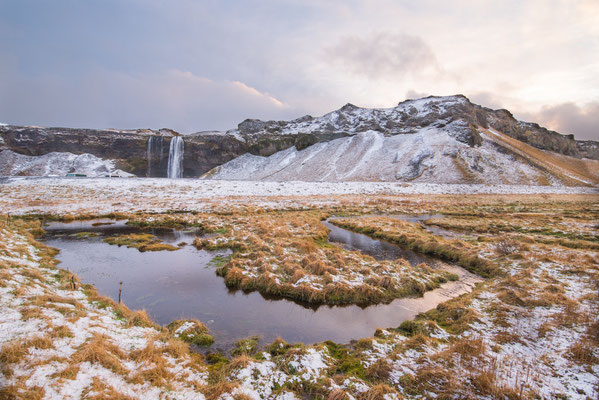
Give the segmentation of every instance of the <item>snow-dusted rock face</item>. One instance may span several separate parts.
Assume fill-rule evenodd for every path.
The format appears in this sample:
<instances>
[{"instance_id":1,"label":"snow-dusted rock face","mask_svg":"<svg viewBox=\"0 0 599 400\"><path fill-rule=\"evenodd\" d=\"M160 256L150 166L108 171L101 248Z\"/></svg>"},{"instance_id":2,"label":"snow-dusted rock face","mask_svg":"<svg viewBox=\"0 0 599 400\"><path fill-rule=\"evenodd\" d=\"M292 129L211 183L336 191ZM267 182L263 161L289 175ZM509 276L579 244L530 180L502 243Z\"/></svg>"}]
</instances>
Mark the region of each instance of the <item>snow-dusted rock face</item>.
<instances>
[{"instance_id":1,"label":"snow-dusted rock face","mask_svg":"<svg viewBox=\"0 0 599 400\"><path fill-rule=\"evenodd\" d=\"M146 129L128 130L106 130L38 127L32 126L7 126L0 126L0 149L5 148L20 154L31 156L39 156L54 152L66 152L76 154L88 153L100 158L114 160L117 168L142 177L147 176L166 177L168 157L162 157L158 154L151 154L148 161L148 143L152 137L160 138L168 156L170 141L179 134L169 129L153 130ZM183 176L187 177L198 176L215 167L247 151L244 143L234 136L220 132L206 132L185 136L185 151ZM1 141L5 143L3 148Z\"/></svg>"},{"instance_id":2,"label":"snow-dusted rock face","mask_svg":"<svg viewBox=\"0 0 599 400\"><path fill-rule=\"evenodd\" d=\"M73 173L82 174L91 177L100 177L111 176L128 177L133 175L115 168L114 161L101 159L90 154L79 154L53 152L40 156L28 156L16 153L9 150L2 150L0 153L0 176L49 176L53 175L64 176L69 173Z\"/></svg>"},{"instance_id":3,"label":"snow-dusted rock face","mask_svg":"<svg viewBox=\"0 0 599 400\"><path fill-rule=\"evenodd\" d=\"M537 124L517 121L508 110L493 110L471 103L464 95L441 97L433 96L415 100L406 100L391 108L369 109L347 104L340 109L316 118L310 116L306 116L290 121L272 121L246 120L239 124L238 129L228 132L237 134L250 141L263 137L294 135L304 135L304 143L312 144L331 139L323 136L328 135L346 136L369 131L375 131L390 135L415 133L424 128L436 128L444 130L458 141L471 145L477 145L482 143L476 127L492 128L540 149L552 151L579 158L584 157L598 159L599 155L595 147L584 142L574 140L573 135L564 135L542 128ZM254 152L258 155L268 155Z\"/></svg>"}]
</instances>

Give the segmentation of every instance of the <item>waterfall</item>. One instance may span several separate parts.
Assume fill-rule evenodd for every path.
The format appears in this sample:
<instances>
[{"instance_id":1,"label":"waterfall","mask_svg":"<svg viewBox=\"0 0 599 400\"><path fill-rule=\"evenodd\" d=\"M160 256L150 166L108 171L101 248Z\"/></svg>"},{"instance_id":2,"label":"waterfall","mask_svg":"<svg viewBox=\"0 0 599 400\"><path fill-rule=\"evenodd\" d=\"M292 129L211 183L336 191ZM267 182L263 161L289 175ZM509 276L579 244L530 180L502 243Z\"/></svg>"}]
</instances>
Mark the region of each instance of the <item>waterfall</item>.
<instances>
[{"instance_id":1,"label":"waterfall","mask_svg":"<svg viewBox=\"0 0 599 400\"><path fill-rule=\"evenodd\" d=\"M150 177L152 176L152 156L159 152L159 160L162 161L163 155L163 136L156 136L152 135L148 140L147 145L147 160L148 164L147 169L147 176Z\"/></svg>"},{"instance_id":2,"label":"waterfall","mask_svg":"<svg viewBox=\"0 0 599 400\"><path fill-rule=\"evenodd\" d=\"M183 165L184 143L183 138L179 136L174 136L171 140L170 144L169 153L167 173L168 178L182 178L183 174Z\"/></svg>"}]
</instances>

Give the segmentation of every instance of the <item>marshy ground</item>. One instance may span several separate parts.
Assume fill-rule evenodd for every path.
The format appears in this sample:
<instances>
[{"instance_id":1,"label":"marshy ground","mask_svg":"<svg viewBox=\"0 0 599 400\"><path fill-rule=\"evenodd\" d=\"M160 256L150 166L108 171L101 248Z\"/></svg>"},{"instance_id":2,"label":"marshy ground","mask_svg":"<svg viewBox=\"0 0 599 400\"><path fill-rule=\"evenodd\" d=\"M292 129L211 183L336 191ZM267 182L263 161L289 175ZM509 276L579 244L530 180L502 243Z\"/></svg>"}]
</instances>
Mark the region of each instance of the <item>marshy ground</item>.
<instances>
[{"instance_id":1,"label":"marshy ground","mask_svg":"<svg viewBox=\"0 0 599 400\"><path fill-rule=\"evenodd\" d=\"M70 214L46 204L39 215L2 217L0 224L0 332L1 394L7 398L196 398L219 399L275 398L372 399L413 398L596 398L599 391L599 196L595 195L403 195L342 195L329 197L271 198L255 201L213 202L199 212L187 209L153 214L151 206L133 210L111 206L103 216L89 208ZM323 221L409 248L415 252L458 265L484 278L471 292L441 303L435 308L397 326L382 325L368 336L348 343L325 341L309 345L288 343L281 339L265 344L250 336L225 353L192 351L196 345L210 344L207 321L176 321L169 326L159 326L142 311L134 311L103 296L57 264L55 251L38 242L43 220L73 220L104 216L121 218L138 227L193 227L207 234L192 243L200 249L229 249L230 256L220 259L214 270L226 286L313 304L375 304L424 293L455 278L449 272L400 260L380 260L330 244ZM393 217L402 214L432 214L431 218L415 223ZM435 227L451 234L435 234Z\"/></svg>"}]
</instances>

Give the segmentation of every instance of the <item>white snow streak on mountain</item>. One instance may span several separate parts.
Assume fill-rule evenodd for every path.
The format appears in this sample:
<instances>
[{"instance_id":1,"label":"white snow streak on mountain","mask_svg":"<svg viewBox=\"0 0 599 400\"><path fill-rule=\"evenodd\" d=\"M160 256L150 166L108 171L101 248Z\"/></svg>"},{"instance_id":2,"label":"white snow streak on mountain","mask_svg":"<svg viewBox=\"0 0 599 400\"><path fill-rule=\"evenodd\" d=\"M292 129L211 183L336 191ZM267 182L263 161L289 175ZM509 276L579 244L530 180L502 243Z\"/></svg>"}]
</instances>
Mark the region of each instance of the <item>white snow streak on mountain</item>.
<instances>
[{"instance_id":1,"label":"white snow streak on mountain","mask_svg":"<svg viewBox=\"0 0 599 400\"><path fill-rule=\"evenodd\" d=\"M472 147L456 140L445 130L434 128L425 128L413 134L403 134L386 137L381 132L370 131L314 145L300 151L293 147L276 153L269 157L263 157L246 154L216 168L208 176L212 179L288 181L292 180L315 181L397 181L451 183L526 184L536 184L543 179L549 179L552 184L559 184L556 180L513 155L499 150L496 144L483 134L483 145Z\"/></svg>"}]
</instances>

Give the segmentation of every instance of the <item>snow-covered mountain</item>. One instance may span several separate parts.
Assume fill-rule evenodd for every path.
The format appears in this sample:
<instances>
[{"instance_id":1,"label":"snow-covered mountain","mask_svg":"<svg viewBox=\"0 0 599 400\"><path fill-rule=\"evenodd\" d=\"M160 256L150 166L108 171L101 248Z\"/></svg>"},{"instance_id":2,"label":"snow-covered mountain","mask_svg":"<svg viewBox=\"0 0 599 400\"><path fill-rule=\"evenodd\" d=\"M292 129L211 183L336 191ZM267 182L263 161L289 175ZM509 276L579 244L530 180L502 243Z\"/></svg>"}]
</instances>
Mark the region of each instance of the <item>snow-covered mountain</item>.
<instances>
[{"instance_id":1,"label":"snow-covered mountain","mask_svg":"<svg viewBox=\"0 0 599 400\"><path fill-rule=\"evenodd\" d=\"M339 109L319 117L306 116L290 121L265 121L249 119L242 122L234 129L222 132L208 131L183 135L168 129L101 130L72 128L0 125L0 151L5 151L0 159L0 175L34 175L63 174L73 169L85 170L83 164L73 167L77 154L90 164L88 175L101 175L114 168L140 176L167 177L171 143L176 136L185 143L179 158L182 164L183 176L228 179L335 181L379 180L395 182L416 182L560 185L599 185L599 142L578 141L571 135L563 135L532 123L518 121L508 110L494 110L477 105L461 95L402 101L395 107L370 109L348 104ZM94 173L100 164L105 166Z\"/></svg>"},{"instance_id":2,"label":"snow-covered mountain","mask_svg":"<svg viewBox=\"0 0 599 400\"><path fill-rule=\"evenodd\" d=\"M472 145L480 144L478 128L492 128L540 149L553 151L578 158L585 158L599 159L599 146L597 142L575 140L573 135L563 135L542 127L535 123L523 122L515 119L509 111L504 109L494 110L474 104L463 95L441 97L431 96L425 98L400 102L396 107L368 109L348 104L339 109L319 117L306 116L290 121L265 121L249 119L239 124L237 129L226 132L244 139L247 143L258 144L267 140L281 141L288 137L297 137L295 145L299 150L319 141L324 141L368 131L377 131L386 135L411 134L428 127L442 129L457 140Z\"/></svg>"},{"instance_id":3,"label":"snow-covered mountain","mask_svg":"<svg viewBox=\"0 0 599 400\"><path fill-rule=\"evenodd\" d=\"M304 147L294 146L265 157L247 153L212 170L203 176L210 179L336 181L377 181L553 185L586 185L599 183L599 163L595 160L580 160L581 152L573 138L549 131L534 124L517 121L505 110L491 110L471 104L464 96L428 97L402 102L396 107L385 109L367 109L349 105L318 118L307 117L287 122L245 120L235 133L248 137L259 137L268 133L284 135L306 135L325 132L336 133L343 136L329 141L320 141ZM529 142L555 151L542 150L518 140L512 136L527 138ZM505 128L511 135L505 134L496 128Z\"/></svg>"}]
</instances>

